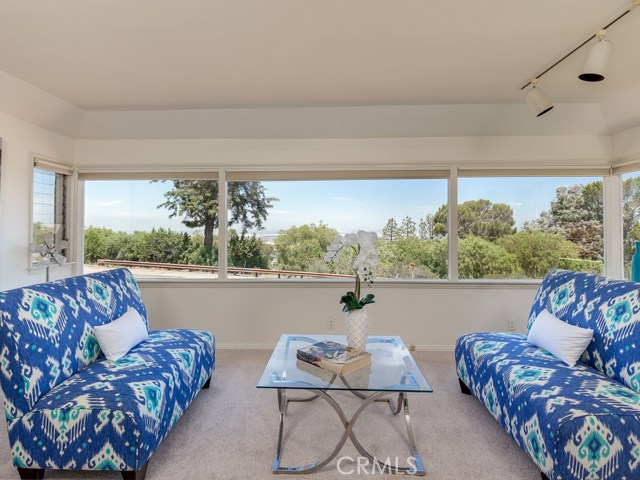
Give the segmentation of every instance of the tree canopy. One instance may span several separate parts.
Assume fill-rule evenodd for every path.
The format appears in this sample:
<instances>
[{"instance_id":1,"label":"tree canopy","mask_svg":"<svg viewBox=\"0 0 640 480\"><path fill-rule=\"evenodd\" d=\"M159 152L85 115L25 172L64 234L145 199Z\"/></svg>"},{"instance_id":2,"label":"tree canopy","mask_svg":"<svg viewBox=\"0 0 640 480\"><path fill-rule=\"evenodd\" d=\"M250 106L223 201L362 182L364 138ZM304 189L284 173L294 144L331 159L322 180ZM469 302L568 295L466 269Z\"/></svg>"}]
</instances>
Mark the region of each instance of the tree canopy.
<instances>
[{"instance_id":1,"label":"tree canopy","mask_svg":"<svg viewBox=\"0 0 640 480\"><path fill-rule=\"evenodd\" d=\"M408 239L416 236L416 223L410 216L406 216L402 221L400 228L400 232L403 238Z\"/></svg>"},{"instance_id":2,"label":"tree canopy","mask_svg":"<svg viewBox=\"0 0 640 480\"><path fill-rule=\"evenodd\" d=\"M547 232L520 231L513 235L505 236L497 240L497 244L513 255L526 278L542 278L552 269L562 265L568 260L578 258L579 254L578 246L568 240L561 235Z\"/></svg>"},{"instance_id":3,"label":"tree canopy","mask_svg":"<svg viewBox=\"0 0 640 480\"><path fill-rule=\"evenodd\" d=\"M459 277L465 279L496 278L503 278L513 276L514 273L518 271L518 262L516 256L506 251L503 247L485 239L472 235L468 235L459 241Z\"/></svg>"},{"instance_id":4,"label":"tree canopy","mask_svg":"<svg viewBox=\"0 0 640 480\"><path fill-rule=\"evenodd\" d=\"M212 248L214 231L218 225L218 180L174 180L172 189L165 193L166 202L160 204L157 208L165 208L170 211L169 218L181 217L182 223L189 228L204 227L204 248ZM239 224L242 238L251 228L261 229L268 215L268 210L277 199L273 197L267 197L263 185L257 181L247 182L228 182L228 191L229 225Z\"/></svg>"},{"instance_id":5,"label":"tree canopy","mask_svg":"<svg viewBox=\"0 0 640 480\"><path fill-rule=\"evenodd\" d=\"M502 203L492 203L489 199L468 200L458 206L458 236L462 239L470 235L493 241L502 236L515 233L513 211L509 205ZM433 219L434 225L434 234L438 236L445 236L448 230L447 222L448 216L447 205L442 205L436 212Z\"/></svg>"},{"instance_id":6,"label":"tree canopy","mask_svg":"<svg viewBox=\"0 0 640 480\"><path fill-rule=\"evenodd\" d=\"M389 219L382 232L382 236L386 241L391 242L397 240L400 235L399 226L394 218Z\"/></svg>"},{"instance_id":7,"label":"tree canopy","mask_svg":"<svg viewBox=\"0 0 640 480\"><path fill-rule=\"evenodd\" d=\"M524 229L530 231L539 231L559 234L578 246L578 253L580 257L593 260L603 260L603 214L602 181L597 181L585 185L579 184L568 187L559 187L556 191L556 198L551 202L549 211L543 211L538 219L525 224Z\"/></svg>"},{"instance_id":8,"label":"tree canopy","mask_svg":"<svg viewBox=\"0 0 640 480\"><path fill-rule=\"evenodd\" d=\"M328 268L324 259L328 247L339 234L337 231L321 223L319 225L311 224L296 226L280 231L278 236L275 240L274 245L277 261L277 265L279 269L289 270L327 272Z\"/></svg>"},{"instance_id":9,"label":"tree canopy","mask_svg":"<svg viewBox=\"0 0 640 480\"><path fill-rule=\"evenodd\" d=\"M640 240L640 224L638 220L640 219L640 177L631 177L623 181L622 201L623 217L623 238L625 243L624 247L625 257L625 264L629 263L635 250L634 246L634 242Z\"/></svg>"}]
</instances>

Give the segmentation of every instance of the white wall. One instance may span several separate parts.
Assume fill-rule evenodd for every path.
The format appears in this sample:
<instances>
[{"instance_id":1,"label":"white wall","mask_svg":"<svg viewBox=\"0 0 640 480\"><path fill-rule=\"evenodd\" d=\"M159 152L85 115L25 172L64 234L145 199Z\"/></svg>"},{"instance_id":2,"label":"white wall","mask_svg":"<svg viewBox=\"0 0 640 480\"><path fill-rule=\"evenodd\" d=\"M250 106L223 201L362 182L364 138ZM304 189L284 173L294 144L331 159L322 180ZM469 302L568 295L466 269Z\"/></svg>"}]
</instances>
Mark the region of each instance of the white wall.
<instances>
[{"instance_id":1,"label":"white wall","mask_svg":"<svg viewBox=\"0 0 640 480\"><path fill-rule=\"evenodd\" d=\"M225 284L207 285L199 283L169 284L141 282L142 293L147 307L152 328L199 328L213 331L220 348L272 347L281 333L294 333L343 334L344 328L339 299L350 285L330 286L317 282L297 282L293 287L271 282L233 282ZM476 331L507 331L507 320L515 320L516 330L524 333L530 308L537 286L530 284L526 285L496 286L477 282L466 284L451 284L374 286L370 291L376 295L376 303L367 307L371 325L370 334L400 335L407 344L414 344L420 349L450 350L460 334ZM337 329L327 329L330 316L336 319Z\"/></svg>"},{"instance_id":2,"label":"white wall","mask_svg":"<svg viewBox=\"0 0 640 480\"><path fill-rule=\"evenodd\" d=\"M604 135L570 135L566 136L510 136L346 139L270 139L266 140L232 139L98 140L76 140L75 164L80 169L94 168L125 169L140 167L180 168L185 166L240 167L344 168L365 166L388 167L442 165L488 165L565 166L570 165L609 166L611 158L611 137Z\"/></svg>"},{"instance_id":3,"label":"white wall","mask_svg":"<svg viewBox=\"0 0 640 480\"><path fill-rule=\"evenodd\" d=\"M613 136L613 156L614 164L623 164L626 162L637 162L640 158L640 126L638 126L619 133Z\"/></svg>"},{"instance_id":4,"label":"white wall","mask_svg":"<svg viewBox=\"0 0 640 480\"><path fill-rule=\"evenodd\" d=\"M32 125L36 125L44 129L70 137L74 135L80 127L84 115L84 111L65 101L26 82L4 72L0 71L0 111L4 114Z\"/></svg>"},{"instance_id":5,"label":"white wall","mask_svg":"<svg viewBox=\"0 0 640 480\"><path fill-rule=\"evenodd\" d=\"M378 138L490 136L593 135L609 133L599 104L593 103L556 104L556 108L542 119L534 117L524 101L516 104L394 105L378 106L270 108L251 108L133 111L86 111L74 138L81 139L156 139L241 138L247 139L356 138Z\"/></svg>"},{"instance_id":6,"label":"white wall","mask_svg":"<svg viewBox=\"0 0 640 480\"><path fill-rule=\"evenodd\" d=\"M27 248L30 240L30 207L32 199L31 186L33 164L32 159L35 154L71 163L73 156L74 147L71 139L0 113L0 136L3 140L0 193L0 290L36 283L44 280L44 272L29 272ZM70 268L54 272L52 276L69 274Z\"/></svg>"}]
</instances>

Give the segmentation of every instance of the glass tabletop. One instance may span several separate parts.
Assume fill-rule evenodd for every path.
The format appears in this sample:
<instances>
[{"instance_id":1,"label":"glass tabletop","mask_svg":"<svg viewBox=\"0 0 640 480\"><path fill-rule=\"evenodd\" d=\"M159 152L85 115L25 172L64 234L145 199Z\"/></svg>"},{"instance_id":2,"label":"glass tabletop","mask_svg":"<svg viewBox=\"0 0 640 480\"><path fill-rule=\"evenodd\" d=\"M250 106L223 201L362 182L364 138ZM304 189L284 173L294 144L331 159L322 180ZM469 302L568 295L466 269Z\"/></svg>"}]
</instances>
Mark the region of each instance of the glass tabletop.
<instances>
[{"instance_id":1,"label":"glass tabletop","mask_svg":"<svg viewBox=\"0 0 640 480\"><path fill-rule=\"evenodd\" d=\"M258 388L341 390L406 392L432 392L432 388L414 360L401 338L397 336L369 336L366 350L372 355L371 364L343 377L335 375L328 370L297 360L297 350L325 340L346 344L346 336L330 335L292 335L284 334L280 339L257 385Z\"/></svg>"}]
</instances>

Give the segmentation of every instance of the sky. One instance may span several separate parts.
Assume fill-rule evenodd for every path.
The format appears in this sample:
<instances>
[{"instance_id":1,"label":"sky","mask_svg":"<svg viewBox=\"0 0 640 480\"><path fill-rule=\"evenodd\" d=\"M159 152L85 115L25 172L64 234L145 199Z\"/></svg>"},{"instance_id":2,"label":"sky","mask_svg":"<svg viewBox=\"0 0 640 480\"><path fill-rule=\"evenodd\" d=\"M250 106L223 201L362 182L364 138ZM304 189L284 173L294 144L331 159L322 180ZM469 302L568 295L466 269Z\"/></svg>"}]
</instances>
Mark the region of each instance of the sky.
<instances>
[{"instance_id":1,"label":"sky","mask_svg":"<svg viewBox=\"0 0 640 480\"><path fill-rule=\"evenodd\" d=\"M277 198L259 235L276 235L278 231L296 225L321 222L343 234L361 229L380 233L390 217L399 222L408 215L417 223L427 214L432 214L447 201L447 179L420 179L415 180L319 181L275 181L263 182L268 196ZM172 182L127 181L87 181L85 187L85 226L98 226L120 231L130 232L161 227L190 232L177 218L169 219L167 210L157 206L164 202L164 193L171 188ZM538 218L541 212L548 209L558 187L591 182L601 178L571 177L514 177L510 178L459 178L458 183L459 203L482 198L498 203L506 203L512 207L517 228L521 228L526 221Z\"/></svg>"}]
</instances>

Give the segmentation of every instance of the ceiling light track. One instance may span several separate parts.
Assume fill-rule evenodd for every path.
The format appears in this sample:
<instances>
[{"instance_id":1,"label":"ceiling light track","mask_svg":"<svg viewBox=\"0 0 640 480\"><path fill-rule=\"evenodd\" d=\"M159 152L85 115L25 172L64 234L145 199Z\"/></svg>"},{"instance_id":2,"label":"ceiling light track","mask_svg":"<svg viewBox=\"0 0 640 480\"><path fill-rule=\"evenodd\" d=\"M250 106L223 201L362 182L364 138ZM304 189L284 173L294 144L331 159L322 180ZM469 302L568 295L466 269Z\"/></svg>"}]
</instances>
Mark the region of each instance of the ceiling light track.
<instances>
[{"instance_id":1,"label":"ceiling light track","mask_svg":"<svg viewBox=\"0 0 640 480\"><path fill-rule=\"evenodd\" d=\"M632 11L636 7L640 6L640 0L633 0L630 7L609 23L603 27L596 33L592 35L571 51L565 55L546 69L534 77L533 78L538 80L543 76L592 40L596 38L600 40L594 47L603 41L606 41L604 38L605 31ZM583 80L588 81L599 81L604 79L604 75L596 80L590 79L595 77L588 77ZM531 80L521 87L520 90L523 90L532 84L532 80ZM610 45L607 51L610 52Z\"/></svg>"}]
</instances>

